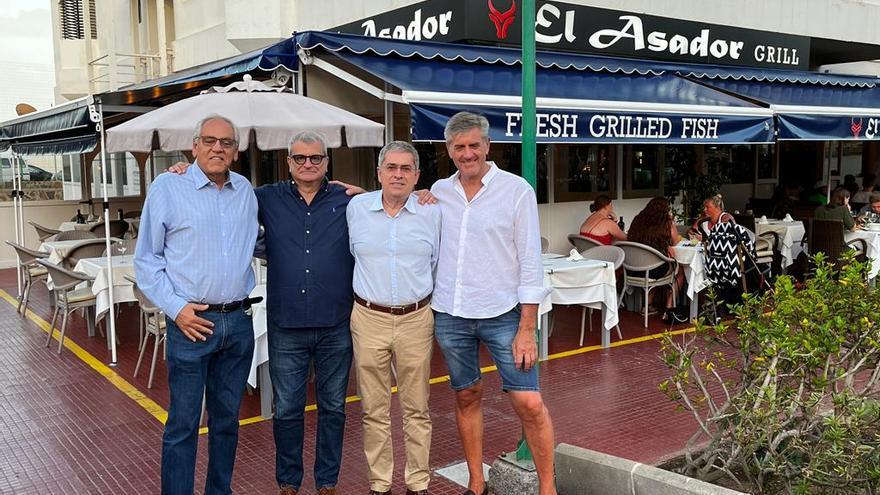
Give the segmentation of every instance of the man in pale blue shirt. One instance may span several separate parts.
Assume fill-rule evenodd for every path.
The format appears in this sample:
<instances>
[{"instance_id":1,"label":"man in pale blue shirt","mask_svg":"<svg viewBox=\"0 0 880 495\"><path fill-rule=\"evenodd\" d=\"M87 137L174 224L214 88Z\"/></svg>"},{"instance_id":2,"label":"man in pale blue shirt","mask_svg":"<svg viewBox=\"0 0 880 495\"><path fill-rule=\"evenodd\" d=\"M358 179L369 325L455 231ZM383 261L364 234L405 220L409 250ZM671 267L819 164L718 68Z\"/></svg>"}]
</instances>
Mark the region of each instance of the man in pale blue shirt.
<instances>
[{"instance_id":1,"label":"man in pale blue shirt","mask_svg":"<svg viewBox=\"0 0 880 495\"><path fill-rule=\"evenodd\" d=\"M208 415L209 460L204 494L232 494L230 487L238 439L238 413L252 359L254 343L248 296L255 284L251 264L258 230L256 197L250 184L244 177L228 170L238 153L238 132L227 118L212 115L198 124L193 141L194 165L181 175L161 174L151 186L142 214L135 257L135 267L138 287L166 313L167 335L167 362L170 402L163 438L161 469L162 494L193 494L199 424L204 393Z\"/></svg>"},{"instance_id":2,"label":"man in pale blue shirt","mask_svg":"<svg viewBox=\"0 0 880 495\"><path fill-rule=\"evenodd\" d=\"M353 282L355 304L351 316L351 330L358 382L363 411L363 443L369 471L370 495L388 495L392 486L393 461L390 411L392 380L392 358L396 364L396 378L403 415L406 456L405 481L408 495L427 495L430 478L429 456L432 426L428 409L430 366L433 343L433 315L430 305L434 271L439 251L441 219L439 207L435 205L420 205L413 191L419 176L417 151L409 144L400 140L388 144L380 151L378 173L382 190L360 195L351 200L347 209L350 248L355 260Z\"/></svg>"}]
</instances>

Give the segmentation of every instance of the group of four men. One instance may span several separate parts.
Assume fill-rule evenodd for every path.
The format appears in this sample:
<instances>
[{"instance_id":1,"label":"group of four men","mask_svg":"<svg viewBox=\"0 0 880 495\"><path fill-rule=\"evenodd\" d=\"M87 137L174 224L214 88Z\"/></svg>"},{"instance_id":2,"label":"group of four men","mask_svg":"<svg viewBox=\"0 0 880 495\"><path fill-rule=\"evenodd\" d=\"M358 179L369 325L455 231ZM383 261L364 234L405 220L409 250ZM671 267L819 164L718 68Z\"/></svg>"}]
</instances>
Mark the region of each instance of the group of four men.
<instances>
[{"instance_id":1,"label":"group of four men","mask_svg":"<svg viewBox=\"0 0 880 495\"><path fill-rule=\"evenodd\" d=\"M254 286L251 256L266 257L269 363L274 395L273 427L276 450L276 479L282 495L296 494L302 484L305 401L310 364L314 363L318 417L314 474L318 495L335 495L342 454L346 395L353 354L363 412L363 446L369 469L369 494L390 494L393 468L390 421L392 373L396 370L406 451L405 481L408 494L428 494L431 427L428 405L431 354L435 335L449 368L459 434L470 476L467 495L487 494L482 467L482 418L479 343L488 347L535 458L542 495L554 494L552 421L539 393L534 332L538 304L544 295L536 198L530 185L488 161L488 122L481 116L463 112L452 117L444 130L448 152L458 171L430 189L437 204L420 204L413 192L419 176L418 153L409 143L394 141L380 151L377 172L382 190L351 197L353 190L326 181L328 155L322 136L312 132L299 133L290 142L288 159L292 180L252 189L247 180L228 169L237 156L238 135L233 123L217 115L199 123L193 141L194 166L158 178L152 185L142 216L135 265L139 287L167 314L167 360L171 401L162 447L162 493L192 494L198 431L203 395L208 414L209 458L205 494L229 494L238 435L238 412L252 358L253 338L248 296Z\"/></svg>"}]
</instances>

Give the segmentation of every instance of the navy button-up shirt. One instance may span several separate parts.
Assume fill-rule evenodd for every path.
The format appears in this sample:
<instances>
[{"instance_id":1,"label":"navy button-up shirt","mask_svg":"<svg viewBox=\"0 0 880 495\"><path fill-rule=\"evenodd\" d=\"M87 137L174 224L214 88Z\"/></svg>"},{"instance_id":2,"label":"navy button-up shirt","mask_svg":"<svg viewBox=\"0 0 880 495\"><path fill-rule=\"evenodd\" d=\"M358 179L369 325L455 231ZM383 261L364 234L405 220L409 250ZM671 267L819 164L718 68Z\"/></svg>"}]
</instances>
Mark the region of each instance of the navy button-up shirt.
<instances>
[{"instance_id":1,"label":"navy button-up shirt","mask_svg":"<svg viewBox=\"0 0 880 495\"><path fill-rule=\"evenodd\" d=\"M259 208L259 220L265 230L265 253L268 265L267 278L267 315L276 326L287 328L306 328L335 326L350 317L353 302L352 283L354 261L349 249L346 209L350 199L342 187L325 182L309 204L302 198L292 180L259 187L256 191Z\"/></svg>"}]
</instances>

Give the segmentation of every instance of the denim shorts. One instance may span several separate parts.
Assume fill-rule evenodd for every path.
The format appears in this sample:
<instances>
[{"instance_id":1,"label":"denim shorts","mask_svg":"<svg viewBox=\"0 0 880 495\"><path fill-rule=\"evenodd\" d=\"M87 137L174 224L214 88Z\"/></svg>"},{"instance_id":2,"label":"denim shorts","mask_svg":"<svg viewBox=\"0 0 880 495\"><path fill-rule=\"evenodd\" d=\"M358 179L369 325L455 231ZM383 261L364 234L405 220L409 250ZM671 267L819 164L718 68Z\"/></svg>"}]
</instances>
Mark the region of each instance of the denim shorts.
<instances>
[{"instance_id":1,"label":"denim shorts","mask_svg":"<svg viewBox=\"0 0 880 495\"><path fill-rule=\"evenodd\" d=\"M537 366L525 371L517 368L513 358L512 344L519 327L520 317L520 310L518 306L503 314L489 319L467 319L440 312L435 312L435 334L448 366L452 388L457 391L470 388L481 380L481 372L479 362L479 342L485 344L501 376L503 391L539 391Z\"/></svg>"}]
</instances>

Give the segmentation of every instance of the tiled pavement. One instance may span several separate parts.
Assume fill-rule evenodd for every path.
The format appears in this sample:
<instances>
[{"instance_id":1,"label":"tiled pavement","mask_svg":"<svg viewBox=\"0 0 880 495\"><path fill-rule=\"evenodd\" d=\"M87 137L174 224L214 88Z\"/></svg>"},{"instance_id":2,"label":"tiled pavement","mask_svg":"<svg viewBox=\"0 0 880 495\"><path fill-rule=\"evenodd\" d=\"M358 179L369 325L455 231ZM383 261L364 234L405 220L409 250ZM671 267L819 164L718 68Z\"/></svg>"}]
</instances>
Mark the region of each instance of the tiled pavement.
<instances>
[{"instance_id":1,"label":"tiled pavement","mask_svg":"<svg viewBox=\"0 0 880 495\"><path fill-rule=\"evenodd\" d=\"M104 339L86 337L83 320L74 316L68 334L79 355L67 347L60 357L45 346L47 322L50 318L45 287L38 285L32 298L32 318L19 317L10 301L16 292L14 270L1 270L0 279L0 365L0 493L158 493L162 409L168 404L164 365L159 360L153 390L146 389L147 373L143 368L137 379L131 377L136 359L137 315L135 307L123 306L118 320L120 340L118 366L111 369ZM625 344L611 349L557 355L578 348L580 308L560 308L549 351L557 357L541 365L544 396L555 423L557 440L652 464L678 451L696 427L690 415L678 411L656 388L664 376L664 367L656 355L660 345L654 340L632 341L661 331L659 324L643 330L639 315L621 312ZM256 421L241 427L234 485L237 494L274 493L274 450L271 421ZM495 456L516 446L520 428L502 392L497 373L486 373L484 462L491 463ZM432 385L431 410L435 428L430 462L435 469L461 461L452 406L453 395L446 382ZM349 403L340 492L346 494L366 493L366 469L361 447L359 402ZM399 427L395 431L395 493L404 493L402 435ZM312 466L316 412L306 414L306 466ZM435 476L430 489L435 495L458 494L463 490L450 481ZM259 415L258 393L246 398L241 418L252 418ZM203 483L206 464L205 437L201 436L197 486ZM445 363L436 349L432 377L445 376ZM314 493L308 468L303 493ZM598 345L598 331L588 335L586 346ZM399 425L400 413L395 401L394 422ZM593 317L597 329L599 324L598 313Z\"/></svg>"}]
</instances>

